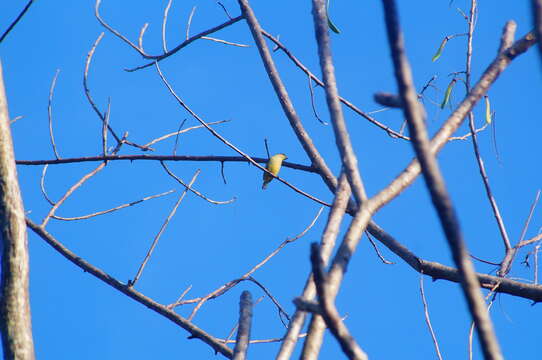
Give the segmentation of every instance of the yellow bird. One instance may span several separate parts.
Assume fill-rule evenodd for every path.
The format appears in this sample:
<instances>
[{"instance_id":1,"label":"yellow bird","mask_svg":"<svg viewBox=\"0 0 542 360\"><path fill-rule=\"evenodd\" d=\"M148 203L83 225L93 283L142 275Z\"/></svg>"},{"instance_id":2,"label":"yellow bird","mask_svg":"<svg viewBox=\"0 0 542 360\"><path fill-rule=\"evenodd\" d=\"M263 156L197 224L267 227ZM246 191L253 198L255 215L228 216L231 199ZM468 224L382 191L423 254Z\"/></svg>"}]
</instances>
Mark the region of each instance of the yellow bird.
<instances>
[{"instance_id":1,"label":"yellow bird","mask_svg":"<svg viewBox=\"0 0 542 360\"><path fill-rule=\"evenodd\" d=\"M277 176L279 172L282 165L282 162L288 157L284 154L282 153L278 153L280 154L273 155L268 161L265 168L273 174ZM266 189L269 183L273 180L272 176L265 172L263 174L263 184L262 189Z\"/></svg>"}]
</instances>

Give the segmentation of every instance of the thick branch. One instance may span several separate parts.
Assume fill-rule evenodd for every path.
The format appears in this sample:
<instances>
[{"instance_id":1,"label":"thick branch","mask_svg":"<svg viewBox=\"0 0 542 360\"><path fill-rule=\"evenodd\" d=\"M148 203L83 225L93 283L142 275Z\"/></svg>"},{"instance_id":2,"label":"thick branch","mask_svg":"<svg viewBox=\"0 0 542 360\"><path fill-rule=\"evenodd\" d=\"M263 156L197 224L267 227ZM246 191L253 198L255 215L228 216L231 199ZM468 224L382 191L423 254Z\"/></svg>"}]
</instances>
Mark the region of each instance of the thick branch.
<instances>
[{"instance_id":1,"label":"thick branch","mask_svg":"<svg viewBox=\"0 0 542 360\"><path fill-rule=\"evenodd\" d=\"M241 295L240 301L239 320L239 324L233 356L233 360L242 360L246 359L246 355L250 338L250 334L252 318L252 311L253 303L251 295L249 291L243 291Z\"/></svg>"},{"instance_id":2,"label":"thick branch","mask_svg":"<svg viewBox=\"0 0 542 360\"><path fill-rule=\"evenodd\" d=\"M313 0L313 15L316 38L318 46L318 53L322 72L327 103L331 118L337 146L340 153L343 166L358 205L365 201L367 197L359 170L357 164L357 158L354 152L350 138L343 115L342 108L339 98L333 62L332 63L330 40L328 29L328 19L323 0Z\"/></svg>"},{"instance_id":3,"label":"thick branch","mask_svg":"<svg viewBox=\"0 0 542 360\"><path fill-rule=\"evenodd\" d=\"M498 342L481 293L479 289L479 283L462 236L458 220L435 157L431 150L431 146L416 93L414 89L410 67L404 51L403 39L400 31L395 0L383 0L385 17L389 43L392 55L396 78L401 98L404 105L403 111L408 123L413 146L422 169L423 175L450 247L454 261L458 267L461 279L461 284L472 316L476 325L485 359L503 359Z\"/></svg>"},{"instance_id":4,"label":"thick branch","mask_svg":"<svg viewBox=\"0 0 542 360\"><path fill-rule=\"evenodd\" d=\"M299 141L310 159L312 164L328 187L334 192L337 185L337 180L318 151L309 135L303 126L300 119L295 110L292 102L280 77L262 33L262 29L254 13L250 7L247 0L238 0L244 17L245 17L262 59L267 74L272 84L279 101L286 116Z\"/></svg>"},{"instance_id":5,"label":"thick branch","mask_svg":"<svg viewBox=\"0 0 542 360\"><path fill-rule=\"evenodd\" d=\"M2 68L0 63L0 231L1 267L0 300L0 330L2 334L3 353L5 359L14 359L29 360L34 359L34 354L29 297L29 263L26 227L24 221L24 209L19 187L11 134L7 100L4 87Z\"/></svg>"}]
</instances>

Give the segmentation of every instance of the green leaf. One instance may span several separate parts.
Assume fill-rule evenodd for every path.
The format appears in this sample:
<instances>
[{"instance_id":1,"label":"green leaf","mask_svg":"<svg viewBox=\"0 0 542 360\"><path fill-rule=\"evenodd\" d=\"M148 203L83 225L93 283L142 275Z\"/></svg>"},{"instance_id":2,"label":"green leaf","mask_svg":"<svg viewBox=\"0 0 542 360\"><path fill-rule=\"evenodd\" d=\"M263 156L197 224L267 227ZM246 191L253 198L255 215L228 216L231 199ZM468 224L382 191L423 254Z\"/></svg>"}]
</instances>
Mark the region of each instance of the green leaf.
<instances>
[{"instance_id":1,"label":"green leaf","mask_svg":"<svg viewBox=\"0 0 542 360\"><path fill-rule=\"evenodd\" d=\"M328 21L328 25L331 30L337 34L340 34L340 30L336 27L329 17L328 15L327 19Z\"/></svg>"},{"instance_id":2,"label":"green leaf","mask_svg":"<svg viewBox=\"0 0 542 360\"><path fill-rule=\"evenodd\" d=\"M442 110L448 104L451 94L452 90L454 85L457 80L455 79L453 79L448 86L446 90L444 98L440 106Z\"/></svg>"},{"instance_id":3,"label":"green leaf","mask_svg":"<svg viewBox=\"0 0 542 360\"><path fill-rule=\"evenodd\" d=\"M488 124L490 124L492 120L490 104L489 97L486 95L485 97L486 111L485 110L486 122Z\"/></svg>"},{"instance_id":4,"label":"green leaf","mask_svg":"<svg viewBox=\"0 0 542 360\"><path fill-rule=\"evenodd\" d=\"M326 14L328 25L328 26L331 30L337 34L341 33L340 32L340 31L331 20L329 16L329 10L330 0L328 0L326 6Z\"/></svg>"},{"instance_id":5,"label":"green leaf","mask_svg":"<svg viewBox=\"0 0 542 360\"><path fill-rule=\"evenodd\" d=\"M442 54L443 50L445 46L448 41L448 37L445 37L441 43L437 51L433 57L432 58L432 62L435 62Z\"/></svg>"}]
</instances>

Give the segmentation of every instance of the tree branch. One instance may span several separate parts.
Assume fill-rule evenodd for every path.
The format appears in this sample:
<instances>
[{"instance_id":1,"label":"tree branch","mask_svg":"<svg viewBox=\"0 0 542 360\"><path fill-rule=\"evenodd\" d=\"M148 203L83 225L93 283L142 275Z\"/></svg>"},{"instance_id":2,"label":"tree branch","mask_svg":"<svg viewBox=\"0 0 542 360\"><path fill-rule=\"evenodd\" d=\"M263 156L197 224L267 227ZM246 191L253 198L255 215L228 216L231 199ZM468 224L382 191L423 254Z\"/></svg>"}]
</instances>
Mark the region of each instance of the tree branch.
<instances>
[{"instance_id":1,"label":"tree branch","mask_svg":"<svg viewBox=\"0 0 542 360\"><path fill-rule=\"evenodd\" d=\"M24 223L24 208L19 187L11 134L8 106L4 85L2 67L0 63L0 232L1 269L0 290L0 329L2 336L3 351L5 359L34 360L34 353L29 294L29 263L26 227Z\"/></svg>"},{"instance_id":2,"label":"tree branch","mask_svg":"<svg viewBox=\"0 0 542 360\"><path fill-rule=\"evenodd\" d=\"M231 349L217 339L187 320L165 306L144 295L128 285L122 283L115 278L89 263L76 254L72 252L59 242L42 227L34 223L30 219L26 218L26 223L34 232L68 260L80 268L84 271L89 273L105 283L152 310L168 319L190 333L190 338L196 338L211 346L212 349L230 359L233 353Z\"/></svg>"},{"instance_id":3,"label":"tree branch","mask_svg":"<svg viewBox=\"0 0 542 360\"><path fill-rule=\"evenodd\" d=\"M383 0L387 32L399 91L404 106L403 111L408 123L413 146L420 163L425 180L433 202L450 247L454 261L458 267L462 286L470 311L476 325L481 344L482 350L486 359L503 359L493 326L486 309L485 302L479 289L479 283L462 236L456 214L434 155L431 151L431 146L418 101L413 85L410 67L404 51L403 38L400 30L395 0Z\"/></svg>"}]
</instances>

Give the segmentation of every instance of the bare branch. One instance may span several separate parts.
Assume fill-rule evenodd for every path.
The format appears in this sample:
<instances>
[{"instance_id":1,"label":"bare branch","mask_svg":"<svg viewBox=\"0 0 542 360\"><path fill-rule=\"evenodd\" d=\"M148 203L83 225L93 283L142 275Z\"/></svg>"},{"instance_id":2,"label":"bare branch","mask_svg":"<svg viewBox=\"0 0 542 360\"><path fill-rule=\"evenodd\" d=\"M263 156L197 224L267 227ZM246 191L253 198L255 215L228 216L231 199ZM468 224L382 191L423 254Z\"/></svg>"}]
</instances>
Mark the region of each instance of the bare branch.
<instances>
[{"instance_id":1,"label":"bare branch","mask_svg":"<svg viewBox=\"0 0 542 360\"><path fill-rule=\"evenodd\" d=\"M412 268L417 272L421 272L433 278L433 280L442 279L458 283L461 281L459 271L455 268L443 265L437 262L428 261L418 257L403 245L398 242L390 235L386 233L375 224L372 224L375 235L372 233L376 238L393 252L401 258ZM534 302L542 302L542 286L520 282L501 277L478 273L476 273L481 288L488 289L492 289L498 284L494 291L500 293L504 293L532 300ZM538 241L542 240L542 233L536 238L530 239Z\"/></svg>"},{"instance_id":2,"label":"bare branch","mask_svg":"<svg viewBox=\"0 0 542 360\"><path fill-rule=\"evenodd\" d=\"M260 165L237 147L220 135L217 131L212 128L187 106L184 102L175 92L162 73L157 62L155 64L158 73L168 90L182 107L208 130L214 136L226 145L247 159L248 161L259 169L267 173L300 194L323 205L329 206L331 205L307 193L272 173L264 167Z\"/></svg>"},{"instance_id":3,"label":"bare branch","mask_svg":"<svg viewBox=\"0 0 542 360\"><path fill-rule=\"evenodd\" d=\"M163 52L166 53L168 52L167 48L166 33L166 27L168 16L169 11L173 0L168 0L168 2L164 11L163 19L162 24L162 44Z\"/></svg>"},{"instance_id":4,"label":"bare branch","mask_svg":"<svg viewBox=\"0 0 542 360\"><path fill-rule=\"evenodd\" d=\"M282 50L295 65L306 74L313 81L320 87L324 87L324 83L319 79L304 65L293 55L291 51L282 44L278 39L274 37L266 31L262 29L261 31L263 35L273 42L277 48ZM387 126L379 122L368 114L364 112L357 107L349 101L343 97L339 96L339 100L345 105L353 111L375 125L387 132L390 137L396 138L400 138L404 140L409 140L409 138L393 130Z\"/></svg>"},{"instance_id":5,"label":"bare branch","mask_svg":"<svg viewBox=\"0 0 542 360\"><path fill-rule=\"evenodd\" d=\"M238 16L227 21L219 25L209 29L201 32L195 35L184 41L172 49L168 52L158 55L145 55L141 54L144 58L153 61L142 65L138 66L134 68L124 69L128 72L131 72L143 69L152 66L157 62L159 62L173 55L179 51L193 42L207 35L211 34L229 26L243 19L243 16ZM123 37L120 38L123 39Z\"/></svg>"},{"instance_id":6,"label":"bare branch","mask_svg":"<svg viewBox=\"0 0 542 360\"><path fill-rule=\"evenodd\" d=\"M201 170L197 170L189 183L186 188L183 192L168 215L154 239L137 272L133 280L129 281L129 286L132 288L139 279L157 244L161 236L167 227L170 221L176 213L177 209L188 191L197 178Z\"/></svg>"},{"instance_id":7,"label":"bare branch","mask_svg":"<svg viewBox=\"0 0 542 360\"><path fill-rule=\"evenodd\" d=\"M325 86L326 98L335 136L336 143L341 156L342 165L352 189L353 194L359 206L367 199L367 197L359 169L357 163L357 158L353 150L349 135L343 115L341 105L339 100L334 68L331 55L330 40L328 30L328 17L325 5L323 0L313 0L313 7L312 11L313 15L316 38L318 45L318 53Z\"/></svg>"},{"instance_id":8,"label":"bare branch","mask_svg":"<svg viewBox=\"0 0 542 360\"><path fill-rule=\"evenodd\" d=\"M490 319L485 308L485 303L479 289L479 283L462 236L453 205L447 191L435 157L431 150L431 146L413 84L410 67L404 51L403 39L399 25L397 10L394 0L383 0L385 18L389 44L391 50L396 79L403 104L403 111L408 123L413 146L420 163L425 180L433 202L450 247L454 261L458 267L461 278L461 284L472 316L476 325L481 344L482 350L486 359L503 359L501 351Z\"/></svg>"},{"instance_id":9,"label":"bare branch","mask_svg":"<svg viewBox=\"0 0 542 360\"><path fill-rule=\"evenodd\" d=\"M235 360L242 360L246 359L246 355L250 338L250 334L252 318L252 306L253 306L251 294L247 291L243 291L240 298L239 323L237 336L232 359Z\"/></svg>"},{"instance_id":10,"label":"bare branch","mask_svg":"<svg viewBox=\"0 0 542 360\"><path fill-rule=\"evenodd\" d=\"M106 23L101 17L99 13L99 8L102 0L96 0L95 7L95 16L102 26L122 40L131 47L139 53L142 57L148 58L149 56L144 51L141 47L141 43L139 47L133 43L125 37L119 32ZM140 34L140 44L143 32L144 34L144 29ZM143 27L146 28L146 26Z\"/></svg>"},{"instance_id":11,"label":"bare branch","mask_svg":"<svg viewBox=\"0 0 542 360\"><path fill-rule=\"evenodd\" d=\"M530 239L526 240L525 240L521 242L516 245L516 248L524 247L525 246L536 242L542 240L542 233Z\"/></svg>"},{"instance_id":12,"label":"bare branch","mask_svg":"<svg viewBox=\"0 0 542 360\"><path fill-rule=\"evenodd\" d=\"M197 125L183 130L179 130L175 132L164 135L155 139L144 145L142 146L146 147L149 147L159 142L171 137L194 130L200 128L204 128L204 126L202 125ZM212 122L206 123L209 125L215 125L231 121L229 120L221 120L219 121Z\"/></svg>"},{"instance_id":13,"label":"bare branch","mask_svg":"<svg viewBox=\"0 0 542 360\"><path fill-rule=\"evenodd\" d=\"M193 6L193 7L190 13L187 24L186 31L186 36L185 40L188 40L189 38L190 28L192 20L196 10L196 6Z\"/></svg>"},{"instance_id":14,"label":"bare branch","mask_svg":"<svg viewBox=\"0 0 542 360\"><path fill-rule=\"evenodd\" d=\"M322 235L321 242L321 255L324 263L327 263L332 253L342 220L344 218L351 192L345 173L339 179L339 185L328 218L327 223ZM306 313L297 308L289 325L289 326L276 359L279 360L286 360L290 358L299 337L305 321ZM315 297L316 293L315 285L312 277L312 273L310 273L306 282L301 298L305 301L310 301Z\"/></svg>"},{"instance_id":15,"label":"bare branch","mask_svg":"<svg viewBox=\"0 0 542 360\"><path fill-rule=\"evenodd\" d=\"M327 276L326 285L330 301L334 301L338 293L349 263L359 243L362 234L365 230L370 220L372 213L371 200L369 200L359 207L348 228L338 249L333 258L332 264ZM326 325L322 317L317 315L313 315L303 350L303 358L310 359L316 359L321 346Z\"/></svg>"},{"instance_id":16,"label":"bare branch","mask_svg":"<svg viewBox=\"0 0 542 360\"><path fill-rule=\"evenodd\" d=\"M190 184L186 184L178 177L169 170L163 161L160 162L160 163L167 173L179 183L184 186L187 190L189 190L199 197L211 203L216 205L220 205L229 204L235 201L236 199L235 197L229 200L225 201L216 201L208 198L202 194L198 191L192 188ZM199 174L199 169L198 172Z\"/></svg>"},{"instance_id":17,"label":"bare branch","mask_svg":"<svg viewBox=\"0 0 542 360\"><path fill-rule=\"evenodd\" d=\"M224 40L212 37L204 36L202 36L201 39L209 40L212 41L228 45L240 47L245 47L243 48L250 47L250 46L246 44L231 42Z\"/></svg>"},{"instance_id":18,"label":"bare branch","mask_svg":"<svg viewBox=\"0 0 542 360\"><path fill-rule=\"evenodd\" d=\"M499 75L503 72L513 59L527 51L535 42L533 33L529 33L517 41L507 50L497 55L495 59L487 68L471 91L457 107L431 141L430 151L434 154L438 153L447 142L450 137L461 124L467 115L495 81ZM418 160L414 159L389 185L374 197L374 201L380 206L390 201L414 181L419 174L421 170ZM374 237L378 231L371 225L368 229Z\"/></svg>"},{"instance_id":19,"label":"bare branch","mask_svg":"<svg viewBox=\"0 0 542 360\"><path fill-rule=\"evenodd\" d=\"M240 282L248 279L252 281L262 288L276 305L280 313L283 313L290 321L290 317L273 298L269 292L255 280L250 276L256 271L268 262L273 257L279 253L285 246L301 238L313 227L323 210L322 207L310 224L299 234L292 238L288 238L281 243L276 249L242 276L238 279L230 281L205 296L193 299L180 301L179 299L174 303L169 305L170 308L185 304L196 303L197 301L197 306L193 310L189 318L192 318L202 305L206 301L222 295Z\"/></svg>"},{"instance_id":20,"label":"bare branch","mask_svg":"<svg viewBox=\"0 0 542 360\"><path fill-rule=\"evenodd\" d=\"M45 187L45 178L48 166L48 164L46 164L43 169L42 171L42 175L40 181L40 188L43 195L47 202L52 206L56 205L55 204L48 196Z\"/></svg>"},{"instance_id":21,"label":"bare branch","mask_svg":"<svg viewBox=\"0 0 542 360\"><path fill-rule=\"evenodd\" d=\"M91 162L118 161L134 161L138 160L157 161L184 161L207 162L250 162L245 156L217 156L211 155L207 156L189 155L109 155L107 156L96 156L72 158L68 158L45 160L16 160L17 165L30 165L34 166L38 165L76 163ZM282 166L307 172L316 173L316 169L310 166L293 163L284 161ZM268 160L268 158L251 157L249 158L256 162L265 164Z\"/></svg>"},{"instance_id":22,"label":"bare branch","mask_svg":"<svg viewBox=\"0 0 542 360\"><path fill-rule=\"evenodd\" d=\"M256 44L267 74L272 84L278 99L285 114L300 143L303 147L311 162L329 188L334 190L337 185L337 180L318 151L308 133L304 128L294 108L293 104L279 75L278 70L275 65L268 47L262 35L263 31L256 17L247 0L238 0L242 13L246 20Z\"/></svg>"},{"instance_id":23,"label":"bare branch","mask_svg":"<svg viewBox=\"0 0 542 360\"><path fill-rule=\"evenodd\" d=\"M228 358L232 358L232 350L217 339L187 320L165 306L142 294L126 284L122 283L115 278L84 260L83 258L72 252L59 242L42 227L33 223L28 217L26 220L27 226L31 228L36 234L44 240L65 258L86 272L94 276L129 297L168 319L190 333L191 337L199 339L209 345L212 349Z\"/></svg>"},{"instance_id":24,"label":"bare branch","mask_svg":"<svg viewBox=\"0 0 542 360\"><path fill-rule=\"evenodd\" d=\"M59 75L60 69L57 69L57 70L54 77L53 78L50 88L48 104L48 110L49 130L50 138L53 151L55 155L56 159L59 159L60 157L57 151L54 137L53 132L53 127L52 106L52 101L58 75Z\"/></svg>"},{"instance_id":25,"label":"bare branch","mask_svg":"<svg viewBox=\"0 0 542 360\"><path fill-rule=\"evenodd\" d=\"M505 225L501 215L495 198L491 190L487 173L479 149L474 121L474 115L472 111L468 113L473 148L479 169L480 174L485 188L487 197L489 201L495 218L504 244L505 252L507 253L511 250L511 245ZM472 47L472 43L474 28L474 17L476 10L476 0L471 0L471 5L470 14L468 22L468 32L467 51L465 72L466 78L465 85L467 94L471 89L471 69ZM503 35L503 38L513 38L513 31L511 35ZM506 29L516 28L511 26L505 26ZM501 49L504 47L501 43ZM510 21L507 25L512 23Z\"/></svg>"},{"instance_id":26,"label":"bare branch","mask_svg":"<svg viewBox=\"0 0 542 360\"><path fill-rule=\"evenodd\" d=\"M23 9L15 19L8 27L0 37L0 44L12 30L15 26L22 18L28 10L35 0L29 0L28 2Z\"/></svg>"},{"instance_id":27,"label":"bare branch","mask_svg":"<svg viewBox=\"0 0 542 360\"><path fill-rule=\"evenodd\" d=\"M97 216L102 215L109 213L128 207L133 206L148 200L164 196L172 193L176 190L169 190L169 191L154 195L145 197L141 199L128 203L120 205L116 207L106 210L101 211L86 215L75 217L62 217L54 215L51 217L58 220L67 221L71 221L87 219Z\"/></svg>"},{"instance_id":28,"label":"bare branch","mask_svg":"<svg viewBox=\"0 0 542 360\"><path fill-rule=\"evenodd\" d=\"M537 40L538 44L539 52L541 59L541 63L542 61L542 0L531 0L533 16L533 20L535 29L534 32L536 35Z\"/></svg>"},{"instance_id":29,"label":"bare branch","mask_svg":"<svg viewBox=\"0 0 542 360\"><path fill-rule=\"evenodd\" d=\"M3 352L5 359L12 359L33 360L35 356L32 332L31 314L29 294L29 262L26 227L24 223L25 214L18 180L9 119L8 104L4 85L2 65L0 63L0 232L0 260L1 264L0 293L0 331L2 338Z\"/></svg>"},{"instance_id":30,"label":"bare branch","mask_svg":"<svg viewBox=\"0 0 542 360\"><path fill-rule=\"evenodd\" d=\"M526 241L523 240L525 236L531 219L537 204L540 197L540 190L538 190L530 209L529 214L527 218L518 242L513 248L508 249L498 271L498 275L502 276L506 276L509 272L511 270L512 264L517 253L518 249L535 241L530 240Z\"/></svg>"},{"instance_id":31,"label":"bare branch","mask_svg":"<svg viewBox=\"0 0 542 360\"><path fill-rule=\"evenodd\" d=\"M146 31L149 25L149 23L145 23L142 27L140 31L140 33L138 39L138 44L140 49L144 52L143 47L143 38Z\"/></svg>"},{"instance_id":32,"label":"bare branch","mask_svg":"<svg viewBox=\"0 0 542 360\"><path fill-rule=\"evenodd\" d=\"M426 323L428 326L430 332L437 356L440 360L442 360L442 357L440 351L438 342L432 326L428 310L428 306L425 295L424 291L423 278L423 273L424 272L420 273L420 292L424 309L424 314Z\"/></svg>"},{"instance_id":33,"label":"bare branch","mask_svg":"<svg viewBox=\"0 0 542 360\"><path fill-rule=\"evenodd\" d=\"M323 268L324 266L320 253L320 249L318 243L311 243L311 258L312 270L317 291L322 315L328 327L339 343L343 352L347 355L349 359L362 360L367 360L368 358L364 351L360 347L350 333L340 316L334 304L334 297L327 287L327 278Z\"/></svg>"}]
</instances>

